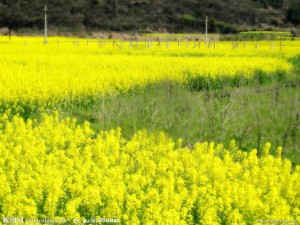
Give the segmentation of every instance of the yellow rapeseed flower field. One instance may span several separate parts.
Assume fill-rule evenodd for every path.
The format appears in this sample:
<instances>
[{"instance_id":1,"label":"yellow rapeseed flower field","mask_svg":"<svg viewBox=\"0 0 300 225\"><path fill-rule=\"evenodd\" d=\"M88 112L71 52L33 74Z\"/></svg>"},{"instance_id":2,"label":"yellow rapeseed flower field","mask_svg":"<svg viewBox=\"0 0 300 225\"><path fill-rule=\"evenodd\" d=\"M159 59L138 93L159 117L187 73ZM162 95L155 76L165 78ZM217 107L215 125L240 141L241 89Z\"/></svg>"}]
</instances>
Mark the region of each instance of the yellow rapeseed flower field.
<instances>
[{"instance_id":1,"label":"yellow rapeseed flower field","mask_svg":"<svg viewBox=\"0 0 300 225\"><path fill-rule=\"evenodd\" d=\"M58 115L50 116L44 115L40 124L30 120L26 122L18 117L7 119L13 115L5 114L0 118L0 200L1 206L0 217L4 218L18 216L27 220L38 218L64 219L70 222L74 220L109 218L119 220L121 224L192 224L229 224L261 224L261 220L283 219L289 221L300 221L300 167L293 168L290 161L281 159L281 148L277 148L277 156L270 156L269 151L271 144L267 143L264 148L264 153L260 159L255 148L248 153L240 151L233 141L228 149L213 143L198 143L191 149L183 147L180 140L173 142L165 134L149 135L144 131L139 132L130 140L123 140L120 129L95 135L87 123L80 127L76 125L76 121L69 118L59 120Z\"/></svg>"},{"instance_id":2,"label":"yellow rapeseed flower field","mask_svg":"<svg viewBox=\"0 0 300 225\"><path fill-rule=\"evenodd\" d=\"M217 86L219 81L243 79L246 83L256 79L276 79L280 76L289 76L294 67L288 59L300 53L299 42L290 41L233 43L229 42L211 42L210 46L192 42L169 42L135 43L107 40L91 40L51 37L45 46L42 38L30 37L13 37L13 41L8 41L6 37L0 37L0 220L0 224L7 224L12 218L21 219L28 224L38 224L31 221L38 219L64 220L69 223L88 224L104 222L106 218L111 224L200 225L252 225L277 221L295 223L300 222L300 167L281 157L283 149L275 147L275 155L270 153L271 143L266 143L259 157L257 149L242 152L232 140L228 148L213 142L196 143L192 148L184 146L181 139L173 141L164 133L150 134L145 131L139 131L130 139L123 138L121 129L95 133L87 122L79 126L74 118L61 119L58 111L66 106L92 105L94 101L113 95L121 95L130 91L142 91L145 86L167 81L191 85L189 82L213 82ZM41 118L24 119L21 115L34 110L41 112Z\"/></svg>"},{"instance_id":3,"label":"yellow rapeseed flower field","mask_svg":"<svg viewBox=\"0 0 300 225\"><path fill-rule=\"evenodd\" d=\"M182 83L186 82L186 75L194 77L208 77L214 79L222 77L229 78L237 76L251 79L257 71L261 71L269 77L277 73L286 73L293 68L286 59L296 53L298 49L293 45L289 44L280 51L278 41L274 50L265 44L261 43L259 48L255 50L254 43L247 43L249 50L244 50L242 42L238 49L231 49L231 43L226 42L217 44L216 49L205 47L202 42L199 47L194 48L192 44L188 47L186 42L179 47L176 42L169 43L169 49L165 46L158 47L157 43L153 43L151 48L146 48L144 43L139 43L138 47L129 49L130 42L123 43L124 48L120 49L120 41L114 46L112 41L107 40L101 47L97 41L76 40L61 38L50 38L48 45L44 45L41 38L13 38L12 42L6 42L2 39L0 61L0 108L21 111L26 108L45 108L68 104L74 102L88 104L96 98L127 91L134 88L141 89L146 85L168 80Z\"/></svg>"}]
</instances>

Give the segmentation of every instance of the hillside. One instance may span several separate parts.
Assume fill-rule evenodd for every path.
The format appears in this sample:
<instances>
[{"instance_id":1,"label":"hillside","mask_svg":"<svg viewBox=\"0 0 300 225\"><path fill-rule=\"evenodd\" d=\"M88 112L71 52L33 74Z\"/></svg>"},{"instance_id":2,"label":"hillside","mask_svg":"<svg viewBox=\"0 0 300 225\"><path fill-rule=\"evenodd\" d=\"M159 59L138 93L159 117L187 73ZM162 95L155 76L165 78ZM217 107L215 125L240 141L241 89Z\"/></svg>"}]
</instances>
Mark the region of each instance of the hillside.
<instances>
[{"instance_id":1,"label":"hillside","mask_svg":"<svg viewBox=\"0 0 300 225\"><path fill-rule=\"evenodd\" d=\"M62 1L58 0L48 0L44 1L34 0L22 1L24 0L0 0L0 27L7 27L13 30L24 28L43 29L44 5L47 4L48 9L48 13L49 26L58 30L72 31L89 30L124 31L149 31L166 30L170 32L201 32L204 30L205 16L209 16L209 32L233 33L239 30L254 29L266 29L291 28L300 23L300 0L176 0L78 0L66 0Z\"/></svg>"}]
</instances>

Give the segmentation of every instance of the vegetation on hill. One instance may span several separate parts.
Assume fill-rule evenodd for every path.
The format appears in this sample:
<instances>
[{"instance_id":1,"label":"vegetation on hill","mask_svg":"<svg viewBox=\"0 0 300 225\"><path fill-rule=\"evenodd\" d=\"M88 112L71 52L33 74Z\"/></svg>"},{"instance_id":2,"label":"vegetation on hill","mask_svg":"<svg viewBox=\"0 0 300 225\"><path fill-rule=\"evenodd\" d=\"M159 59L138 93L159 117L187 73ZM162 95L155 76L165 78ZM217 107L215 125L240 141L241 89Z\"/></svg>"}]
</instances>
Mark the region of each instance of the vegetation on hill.
<instances>
[{"instance_id":1,"label":"vegetation on hill","mask_svg":"<svg viewBox=\"0 0 300 225\"><path fill-rule=\"evenodd\" d=\"M300 5L299 0L245 0L241 1L233 0L187 0L183 1L163 0L76 0L47 0L43 1L35 0L26 1L20 0L0 0L0 27L7 27L14 30L21 28L27 28L42 29L44 25L44 5L48 5L48 11L49 25L59 30L79 31L82 30L93 30L134 31L146 31L165 29L170 32L200 32L204 31L205 17L209 16L209 26L210 32L234 33L241 29L263 28L282 27L292 23L296 25L300 23Z\"/></svg>"}]
</instances>

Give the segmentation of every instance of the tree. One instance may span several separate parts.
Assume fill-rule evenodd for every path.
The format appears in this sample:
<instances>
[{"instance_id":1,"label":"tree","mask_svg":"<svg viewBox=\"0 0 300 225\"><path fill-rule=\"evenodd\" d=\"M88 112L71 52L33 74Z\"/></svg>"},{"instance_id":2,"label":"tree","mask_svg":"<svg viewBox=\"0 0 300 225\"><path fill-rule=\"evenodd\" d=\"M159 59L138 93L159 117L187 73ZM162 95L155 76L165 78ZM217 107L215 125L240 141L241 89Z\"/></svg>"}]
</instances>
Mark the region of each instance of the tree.
<instances>
[{"instance_id":1,"label":"tree","mask_svg":"<svg viewBox=\"0 0 300 225\"><path fill-rule=\"evenodd\" d=\"M68 27L75 28L82 25L83 24L85 8L86 8L86 4L84 0L78 0L74 1L70 0L48 0L46 3L48 7L49 21L49 25L58 26L64 26Z\"/></svg>"},{"instance_id":2,"label":"tree","mask_svg":"<svg viewBox=\"0 0 300 225\"><path fill-rule=\"evenodd\" d=\"M104 0L89 0L87 1L86 2L86 8L83 21L85 26L90 27L98 27L101 22L101 15L105 14L104 13L104 9L105 5L106 5Z\"/></svg>"},{"instance_id":3,"label":"tree","mask_svg":"<svg viewBox=\"0 0 300 225\"><path fill-rule=\"evenodd\" d=\"M268 8L270 6L274 8L282 8L284 1L285 0L258 0L258 2L266 8Z\"/></svg>"},{"instance_id":4,"label":"tree","mask_svg":"<svg viewBox=\"0 0 300 225\"><path fill-rule=\"evenodd\" d=\"M5 0L7 1L2 1L0 4L0 26L5 27L7 27L9 31L9 39L11 36L11 30L22 26L22 14L20 8L20 0Z\"/></svg>"},{"instance_id":5,"label":"tree","mask_svg":"<svg viewBox=\"0 0 300 225\"><path fill-rule=\"evenodd\" d=\"M41 28L43 22L43 17L42 6L39 0L1 0L0 5L0 27L7 27L9 31L9 38L11 35L11 31L23 27L33 27L37 26L37 27Z\"/></svg>"},{"instance_id":6,"label":"tree","mask_svg":"<svg viewBox=\"0 0 300 225\"><path fill-rule=\"evenodd\" d=\"M287 12L287 20L295 24L300 24L300 3L294 3L292 4L291 4Z\"/></svg>"}]
</instances>

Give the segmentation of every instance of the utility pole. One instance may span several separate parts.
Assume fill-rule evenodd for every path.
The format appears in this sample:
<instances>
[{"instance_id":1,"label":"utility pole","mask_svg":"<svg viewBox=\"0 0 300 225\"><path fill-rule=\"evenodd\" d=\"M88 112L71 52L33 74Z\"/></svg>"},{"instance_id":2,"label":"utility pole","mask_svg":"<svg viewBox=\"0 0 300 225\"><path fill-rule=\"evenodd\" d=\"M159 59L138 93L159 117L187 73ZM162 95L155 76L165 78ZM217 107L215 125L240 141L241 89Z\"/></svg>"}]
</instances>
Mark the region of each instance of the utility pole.
<instances>
[{"instance_id":1,"label":"utility pole","mask_svg":"<svg viewBox=\"0 0 300 225\"><path fill-rule=\"evenodd\" d=\"M44 44L45 44L49 43L47 41L47 31L48 33L47 28L47 6L45 5L44 13L45 15L45 19L44 32L45 30L44 37Z\"/></svg>"},{"instance_id":2,"label":"utility pole","mask_svg":"<svg viewBox=\"0 0 300 225\"><path fill-rule=\"evenodd\" d=\"M10 18L9 20L9 24L8 28L9 40L11 40L11 25L12 23Z\"/></svg>"},{"instance_id":3,"label":"utility pole","mask_svg":"<svg viewBox=\"0 0 300 225\"><path fill-rule=\"evenodd\" d=\"M208 16L206 16L205 27L205 45L207 43L208 39Z\"/></svg>"}]
</instances>

